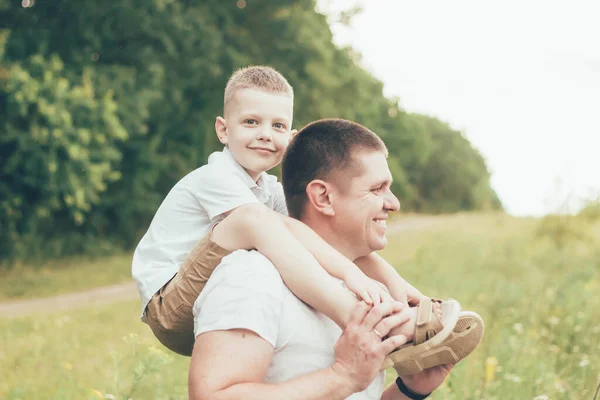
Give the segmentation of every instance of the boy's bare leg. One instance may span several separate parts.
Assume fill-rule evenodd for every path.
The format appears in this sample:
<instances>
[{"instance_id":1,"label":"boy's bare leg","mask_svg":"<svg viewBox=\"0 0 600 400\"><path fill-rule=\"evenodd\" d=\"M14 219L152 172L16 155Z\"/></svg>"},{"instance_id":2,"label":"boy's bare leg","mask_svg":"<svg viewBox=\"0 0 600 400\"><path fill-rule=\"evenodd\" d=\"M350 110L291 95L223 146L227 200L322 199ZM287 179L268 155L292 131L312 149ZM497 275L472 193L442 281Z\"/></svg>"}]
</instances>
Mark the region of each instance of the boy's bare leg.
<instances>
[{"instance_id":1,"label":"boy's bare leg","mask_svg":"<svg viewBox=\"0 0 600 400\"><path fill-rule=\"evenodd\" d=\"M390 330L389 336L402 335L406 337L408 342L413 341L415 334L415 330L417 318L417 307L408 307L403 311L408 317L407 322L397 327ZM441 312L441 308L438 303L433 303L433 309L437 316L440 321L444 321Z\"/></svg>"},{"instance_id":2,"label":"boy's bare leg","mask_svg":"<svg viewBox=\"0 0 600 400\"><path fill-rule=\"evenodd\" d=\"M234 210L213 229L212 240L218 245L229 250L246 249L256 249L272 261L280 273L285 283L296 296L311 306L323 313L344 330L359 299L354 296L327 273L307 248L297 240L287 227L280 216L262 205L253 205L244 205Z\"/></svg>"},{"instance_id":3,"label":"boy's bare leg","mask_svg":"<svg viewBox=\"0 0 600 400\"><path fill-rule=\"evenodd\" d=\"M354 261L362 271L367 275L385 285L389 291L392 298L407 305L412 302L416 303L425 297L421 292L411 285L399 275L392 265L376 253L369 254ZM405 311L409 317L408 322L395 328L390 331L390 336L398 335L402 335L406 336L408 341L412 340L414 336L417 314L417 307L411 307ZM437 303L433 303L433 308L441 322L442 319L441 309Z\"/></svg>"},{"instance_id":4,"label":"boy's bare leg","mask_svg":"<svg viewBox=\"0 0 600 400\"><path fill-rule=\"evenodd\" d=\"M296 296L314 308L322 312L344 330L356 305L359 300L328 274L308 248L316 249L315 242L324 240L303 224L303 230L298 226L288 226L278 214L261 205L247 205L234 210L214 228L212 239L216 244L229 250L244 249L256 249L271 260L280 273L285 283ZM408 307L405 294L403 303L407 305L405 312L408 317L408 321L392 330L389 335L404 335L408 342L414 338L417 314L416 307ZM400 292L391 293L402 299ZM323 254L319 254L322 260L328 258ZM438 304L433 305L439 314ZM307 246L300 241L309 242ZM319 247L319 253L324 251Z\"/></svg>"},{"instance_id":5,"label":"boy's bare leg","mask_svg":"<svg viewBox=\"0 0 600 400\"><path fill-rule=\"evenodd\" d=\"M280 273L285 283L295 295L306 303L325 314L344 330L356 305L359 300L328 274L309 249L310 248L323 259L334 259L338 256L333 254L329 258L324 249L315 244L323 240L316 233L299 221L287 225L282 217L262 205L245 205L234 210L214 228L212 238L215 243L229 250L244 249L256 249L271 260ZM414 336L418 309L409 307L404 294L405 313L408 317L408 321L392 330L389 336L404 335L409 342ZM402 298L399 286L392 289L392 296Z\"/></svg>"},{"instance_id":6,"label":"boy's bare leg","mask_svg":"<svg viewBox=\"0 0 600 400\"><path fill-rule=\"evenodd\" d=\"M394 299L405 303L407 302L412 305L419 303L421 299L429 297L422 293L402 277L389 262L376 253L372 253L354 260L355 264L368 276L384 284L387 288Z\"/></svg>"}]
</instances>

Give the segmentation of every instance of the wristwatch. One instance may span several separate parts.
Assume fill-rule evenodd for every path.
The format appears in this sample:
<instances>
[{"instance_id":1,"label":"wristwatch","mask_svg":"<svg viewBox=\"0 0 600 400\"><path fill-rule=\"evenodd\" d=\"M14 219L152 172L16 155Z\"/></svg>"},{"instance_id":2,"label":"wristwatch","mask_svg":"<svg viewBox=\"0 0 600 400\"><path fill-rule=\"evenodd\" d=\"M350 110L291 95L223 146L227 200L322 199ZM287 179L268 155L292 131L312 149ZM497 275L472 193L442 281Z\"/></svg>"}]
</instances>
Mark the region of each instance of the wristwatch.
<instances>
[{"instance_id":1,"label":"wristwatch","mask_svg":"<svg viewBox=\"0 0 600 400\"><path fill-rule=\"evenodd\" d=\"M426 394L422 394L414 392L406 386L400 377L398 376L396 380L396 384L401 393L402 393L410 399L415 400L421 400L425 399L430 396L431 393Z\"/></svg>"}]
</instances>

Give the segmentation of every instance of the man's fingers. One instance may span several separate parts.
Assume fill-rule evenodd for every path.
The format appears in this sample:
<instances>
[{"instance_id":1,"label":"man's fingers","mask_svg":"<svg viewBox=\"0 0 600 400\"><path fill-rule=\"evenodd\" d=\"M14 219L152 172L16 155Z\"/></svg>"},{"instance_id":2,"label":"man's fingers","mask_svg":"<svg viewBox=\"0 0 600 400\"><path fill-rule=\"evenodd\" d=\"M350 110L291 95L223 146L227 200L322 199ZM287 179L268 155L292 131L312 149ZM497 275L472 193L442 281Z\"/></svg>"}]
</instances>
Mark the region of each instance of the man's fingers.
<instances>
[{"instance_id":1,"label":"man's fingers","mask_svg":"<svg viewBox=\"0 0 600 400\"><path fill-rule=\"evenodd\" d=\"M404 309L405 305L399 302L394 301L392 302L384 302L376 305L371 309L363 320L363 324L367 329L371 330L381 321L384 316L396 313Z\"/></svg>"},{"instance_id":2,"label":"man's fingers","mask_svg":"<svg viewBox=\"0 0 600 400\"><path fill-rule=\"evenodd\" d=\"M381 343L381 349L384 355L387 355L400 346L404 345L407 341L407 340L406 336L402 335L395 335L388 338Z\"/></svg>"},{"instance_id":3,"label":"man's fingers","mask_svg":"<svg viewBox=\"0 0 600 400\"><path fill-rule=\"evenodd\" d=\"M396 313L384 318L378 323L375 325L374 329L378 332L384 337L393 329L407 322L411 318L405 308L403 311Z\"/></svg>"},{"instance_id":4,"label":"man's fingers","mask_svg":"<svg viewBox=\"0 0 600 400\"><path fill-rule=\"evenodd\" d=\"M454 363L449 363L451 364L444 364L440 366L445 369L448 373L453 369L455 365Z\"/></svg>"},{"instance_id":5,"label":"man's fingers","mask_svg":"<svg viewBox=\"0 0 600 400\"><path fill-rule=\"evenodd\" d=\"M407 305L404 303L398 301L392 300L393 305L391 313L397 313L407 308Z\"/></svg>"}]
</instances>

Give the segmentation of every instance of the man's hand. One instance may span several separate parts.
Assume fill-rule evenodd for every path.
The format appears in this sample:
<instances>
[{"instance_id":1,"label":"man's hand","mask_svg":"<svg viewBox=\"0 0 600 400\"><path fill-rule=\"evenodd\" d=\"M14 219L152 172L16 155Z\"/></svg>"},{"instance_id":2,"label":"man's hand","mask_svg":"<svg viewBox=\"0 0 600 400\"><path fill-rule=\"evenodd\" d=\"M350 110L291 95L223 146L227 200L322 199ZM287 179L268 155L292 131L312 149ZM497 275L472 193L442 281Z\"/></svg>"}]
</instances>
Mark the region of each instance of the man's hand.
<instances>
[{"instance_id":1,"label":"man's hand","mask_svg":"<svg viewBox=\"0 0 600 400\"><path fill-rule=\"evenodd\" d=\"M401 311L406 307L403 303L392 301L387 301L372 307L361 301L355 309L349 323L335 346L335 362L331 365L334 372L357 392L364 390L369 386L381 369L385 357L394 349L406 342L406 337L401 335L389 337L382 342L382 337L386 336L390 330L406 322L409 318Z\"/></svg>"},{"instance_id":2,"label":"man's hand","mask_svg":"<svg viewBox=\"0 0 600 400\"><path fill-rule=\"evenodd\" d=\"M348 289L354 293L359 299L370 305L376 305L385 301L393 301L392 297L382 284L379 283L370 278L357 268L346 273L343 280Z\"/></svg>"},{"instance_id":3,"label":"man's hand","mask_svg":"<svg viewBox=\"0 0 600 400\"><path fill-rule=\"evenodd\" d=\"M401 378L405 386L413 392L424 395L432 392L440 386L449 374L454 364L447 364L434 367L425 370L417 374L409 376L402 376ZM388 387L382 395L381 400L394 400L405 399L408 397L402 394L396 384L394 383Z\"/></svg>"}]
</instances>

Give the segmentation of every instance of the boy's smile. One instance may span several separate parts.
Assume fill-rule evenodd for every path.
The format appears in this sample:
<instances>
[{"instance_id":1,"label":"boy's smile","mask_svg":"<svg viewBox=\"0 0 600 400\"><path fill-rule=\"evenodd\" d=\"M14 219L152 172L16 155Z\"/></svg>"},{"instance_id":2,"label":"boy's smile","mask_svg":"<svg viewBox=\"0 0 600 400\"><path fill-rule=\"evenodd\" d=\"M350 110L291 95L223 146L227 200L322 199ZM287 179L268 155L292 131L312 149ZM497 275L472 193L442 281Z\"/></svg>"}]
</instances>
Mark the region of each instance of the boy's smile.
<instances>
[{"instance_id":1,"label":"boy's smile","mask_svg":"<svg viewBox=\"0 0 600 400\"><path fill-rule=\"evenodd\" d=\"M291 126L293 115L293 98L287 94L269 92L253 88L247 88L238 91L235 96L225 110L225 118L218 117L215 126L220 141L228 147L234 158L256 182L260 174L274 167L280 163L291 136Z\"/></svg>"}]
</instances>

